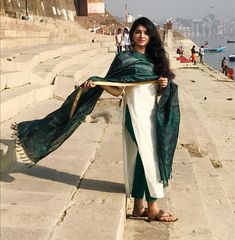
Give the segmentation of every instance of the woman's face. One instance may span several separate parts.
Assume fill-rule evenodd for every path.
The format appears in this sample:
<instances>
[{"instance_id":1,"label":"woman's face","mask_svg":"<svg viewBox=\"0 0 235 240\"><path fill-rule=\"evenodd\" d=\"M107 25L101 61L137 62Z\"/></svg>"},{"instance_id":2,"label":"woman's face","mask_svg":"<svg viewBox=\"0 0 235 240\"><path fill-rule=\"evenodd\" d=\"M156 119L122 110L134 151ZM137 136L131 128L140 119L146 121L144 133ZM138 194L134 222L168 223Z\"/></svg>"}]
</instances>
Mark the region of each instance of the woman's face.
<instances>
[{"instance_id":1,"label":"woman's face","mask_svg":"<svg viewBox=\"0 0 235 240\"><path fill-rule=\"evenodd\" d=\"M143 49L143 48L145 49L150 40L149 34L148 33L145 27L141 25L137 26L137 27L133 33L133 38L134 44L135 42L134 48L138 49L139 48Z\"/></svg>"}]
</instances>

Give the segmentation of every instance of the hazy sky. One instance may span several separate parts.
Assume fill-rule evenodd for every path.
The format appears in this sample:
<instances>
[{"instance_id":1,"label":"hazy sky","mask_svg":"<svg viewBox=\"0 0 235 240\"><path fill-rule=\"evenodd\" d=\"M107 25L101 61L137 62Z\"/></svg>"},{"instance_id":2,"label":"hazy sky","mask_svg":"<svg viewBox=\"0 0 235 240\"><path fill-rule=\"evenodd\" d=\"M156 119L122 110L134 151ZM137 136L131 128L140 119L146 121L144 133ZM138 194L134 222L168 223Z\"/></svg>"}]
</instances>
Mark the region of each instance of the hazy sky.
<instances>
[{"instance_id":1,"label":"hazy sky","mask_svg":"<svg viewBox=\"0 0 235 240\"><path fill-rule=\"evenodd\" d=\"M128 12L136 17L140 15L148 17L154 20L164 19L168 19L172 17L193 18L201 18L205 16L210 13L215 14L216 18L221 19L231 18L235 17L235 0L105 0L106 6L113 16L124 16L125 3L128 7Z\"/></svg>"}]
</instances>

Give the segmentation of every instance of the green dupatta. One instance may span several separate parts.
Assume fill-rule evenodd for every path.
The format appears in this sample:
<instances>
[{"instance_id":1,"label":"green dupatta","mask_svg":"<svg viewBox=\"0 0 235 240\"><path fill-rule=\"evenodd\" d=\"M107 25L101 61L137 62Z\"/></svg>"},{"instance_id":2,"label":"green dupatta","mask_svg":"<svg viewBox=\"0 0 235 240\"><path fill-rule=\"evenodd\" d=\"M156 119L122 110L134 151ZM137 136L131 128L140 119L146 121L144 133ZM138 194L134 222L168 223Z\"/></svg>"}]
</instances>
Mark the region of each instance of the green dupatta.
<instances>
[{"instance_id":1,"label":"green dupatta","mask_svg":"<svg viewBox=\"0 0 235 240\"><path fill-rule=\"evenodd\" d=\"M97 83L97 87L86 90L80 87L70 94L60 108L49 114L43 119L22 122L12 125L14 139L18 148L25 153L24 160L31 166L35 164L39 161L58 148L76 129L92 111L101 95L103 90L99 85L128 86L132 85L145 84L157 80L158 76L154 73L152 61L143 54L134 51L130 52L122 52L115 57L106 76L102 78L94 76L89 79ZM159 103L157 110L157 138L159 162L159 166L162 182L166 184L171 175L173 157L177 142L180 116L178 100L177 85L171 80L165 89Z\"/></svg>"}]
</instances>

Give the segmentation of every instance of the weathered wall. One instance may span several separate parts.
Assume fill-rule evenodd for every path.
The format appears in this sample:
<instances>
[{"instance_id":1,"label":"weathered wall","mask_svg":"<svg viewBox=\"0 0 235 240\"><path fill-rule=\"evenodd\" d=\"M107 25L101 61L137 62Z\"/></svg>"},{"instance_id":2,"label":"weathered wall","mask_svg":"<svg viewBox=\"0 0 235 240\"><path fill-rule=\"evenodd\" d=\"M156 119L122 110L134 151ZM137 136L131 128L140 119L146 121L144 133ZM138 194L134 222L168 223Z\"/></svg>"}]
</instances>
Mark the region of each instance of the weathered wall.
<instances>
[{"instance_id":1,"label":"weathered wall","mask_svg":"<svg viewBox=\"0 0 235 240\"><path fill-rule=\"evenodd\" d=\"M88 0L88 15L91 14L104 14L105 12L105 7L104 0Z\"/></svg>"},{"instance_id":2,"label":"weathered wall","mask_svg":"<svg viewBox=\"0 0 235 240\"><path fill-rule=\"evenodd\" d=\"M97 15L105 13L105 7L104 0L1 0L0 10L1 14L3 14L11 17L20 18L23 16L30 16L34 15L35 16L50 17L58 19L69 20L73 20L74 15L83 16L87 16L96 14Z\"/></svg>"},{"instance_id":3,"label":"weathered wall","mask_svg":"<svg viewBox=\"0 0 235 240\"><path fill-rule=\"evenodd\" d=\"M20 18L24 15L31 15L45 17L49 17L64 20L73 20L74 16L76 15L75 11L74 0L1 0L1 13L12 17Z\"/></svg>"},{"instance_id":4,"label":"weathered wall","mask_svg":"<svg viewBox=\"0 0 235 240\"><path fill-rule=\"evenodd\" d=\"M105 7L104 0L75 0L75 5L78 17L79 16L87 16L96 14L97 15L106 13L105 12Z\"/></svg>"}]
</instances>

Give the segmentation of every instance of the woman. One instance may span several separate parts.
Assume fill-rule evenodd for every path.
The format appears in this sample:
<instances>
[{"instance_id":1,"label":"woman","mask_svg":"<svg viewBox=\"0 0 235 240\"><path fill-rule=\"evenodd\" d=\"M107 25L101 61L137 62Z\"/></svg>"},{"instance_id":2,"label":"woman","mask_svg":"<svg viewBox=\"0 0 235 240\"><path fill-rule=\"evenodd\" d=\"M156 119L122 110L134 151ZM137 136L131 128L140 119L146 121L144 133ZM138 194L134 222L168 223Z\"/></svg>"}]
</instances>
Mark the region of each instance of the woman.
<instances>
[{"instance_id":1,"label":"woman","mask_svg":"<svg viewBox=\"0 0 235 240\"><path fill-rule=\"evenodd\" d=\"M154 220L172 222L178 219L160 209L157 204L157 199L164 197L163 187L168 185L168 181L171 176L173 157L177 142L180 117L177 90L177 86L172 80L174 76L169 67L169 62L161 40L153 23L148 19L143 17L136 20L133 25L130 31L130 35L133 51L121 52L116 56L108 72L104 78L93 76L80 87L73 91L59 108L42 119L21 122L12 126L14 133L14 138L21 156L22 160L32 166L62 145L65 140L69 137L83 121L87 115L91 113L102 93L105 90L115 96L124 95L124 129L123 133L124 139L124 163L125 183L127 195L135 198L134 203L133 216L136 217L148 216L148 220ZM148 209L144 209L144 194L148 204ZM158 104L157 99L158 94L162 94Z\"/></svg>"},{"instance_id":2,"label":"woman","mask_svg":"<svg viewBox=\"0 0 235 240\"><path fill-rule=\"evenodd\" d=\"M114 96L122 95L125 89L124 100L124 123L125 123L123 135L124 135L124 167L125 183L127 195L131 195L134 199L133 217L138 217L147 216L149 220L153 220L170 222L177 221L177 218L160 209L157 203L157 199L164 197L163 189L164 185L161 179L159 168L158 157L156 148L157 144L156 140L157 136L156 127L156 121L157 95L161 94L167 86L169 78L173 80L174 76L169 67L169 62L160 37L154 25L149 19L142 17L135 21L130 31L130 39L132 44L133 50L136 54L142 55L152 61L156 75L161 76L158 81L146 84L135 86L122 87L106 86L101 87ZM86 87L96 87L95 81L89 80L83 85ZM144 194L149 208L145 209L144 207Z\"/></svg>"}]
</instances>

